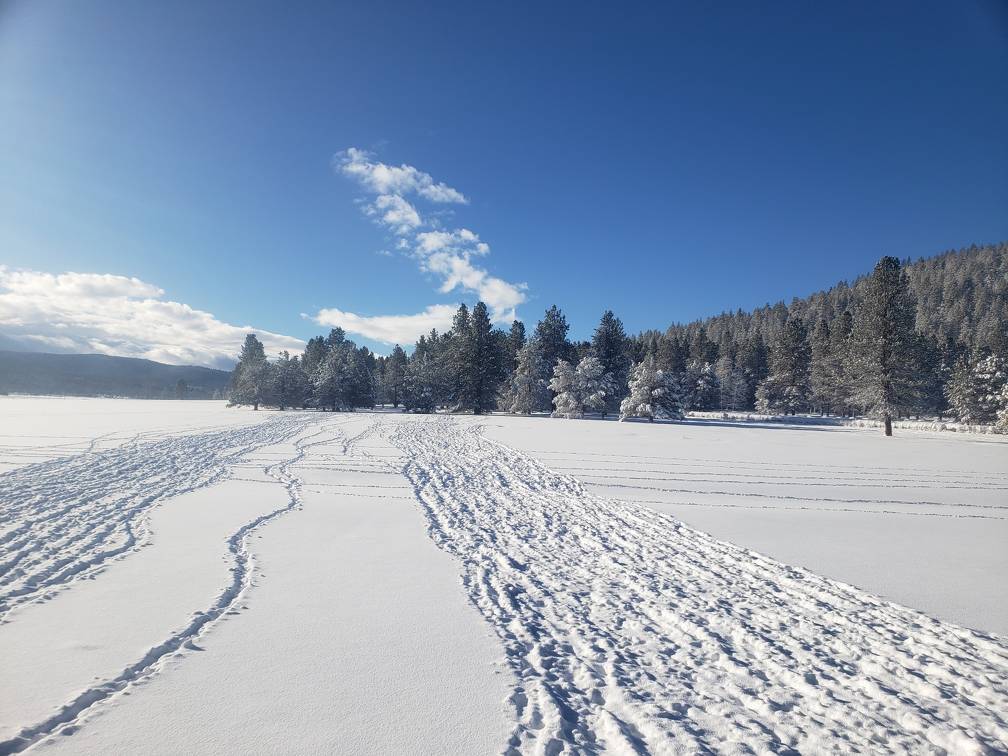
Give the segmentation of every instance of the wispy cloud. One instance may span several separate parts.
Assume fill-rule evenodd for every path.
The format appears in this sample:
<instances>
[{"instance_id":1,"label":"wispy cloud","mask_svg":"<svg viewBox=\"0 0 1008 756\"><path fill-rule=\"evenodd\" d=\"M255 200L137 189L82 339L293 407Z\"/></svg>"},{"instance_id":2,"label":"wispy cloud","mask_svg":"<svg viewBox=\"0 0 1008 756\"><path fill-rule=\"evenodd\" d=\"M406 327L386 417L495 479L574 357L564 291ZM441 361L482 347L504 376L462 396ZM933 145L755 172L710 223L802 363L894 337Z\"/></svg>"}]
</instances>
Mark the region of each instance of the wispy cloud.
<instances>
[{"instance_id":1,"label":"wispy cloud","mask_svg":"<svg viewBox=\"0 0 1008 756\"><path fill-rule=\"evenodd\" d=\"M429 305L422 313L403 315L362 316L332 308L322 309L314 317L302 313L303 318L309 318L324 326L341 328L345 331L387 344L411 345L421 334L428 333L432 328L442 332L447 331L451 326L456 307L452 305Z\"/></svg>"},{"instance_id":2,"label":"wispy cloud","mask_svg":"<svg viewBox=\"0 0 1008 756\"><path fill-rule=\"evenodd\" d=\"M0 265L0 334L27 347L51 351L84 352L143 358L174 364L190 364L231 368L245 333L256 332L270 354L284 349L300 350L304 343L299 339L246 326L240 327L219 320L211 314L165 298L163 289L138 279L118 275L69 272L57 275L31 270L12 270Z\"/></svg>"},{"instance_id":3,"label":"wispy cloud","mask_svg":"<svg viewBox=\"0 0 1008 756\"><path fill-rule=\"evenodd\" d=\"M378 161L369 153L356 148L350 148L336 155L334 165L341 174L357 181L363 190L375 198L364 201L364 212L396 237L395 248L416 261L421 270L439 278L438 292L448 293L456 290L475 295L488 305L493 321L501 323L514 319L516 307L526 301L527 284L509 282L494 275L473 260L489 257L491 247L469 228L446 229L441 226L440 214L432 213L427 217L406 197L411 196L439 204L468 204L469 199L458 190L409 165L392 166ZM314 319L321 323L322 312L339 313L343 330L374 338L378 338L354 327L370 328L373 321L388 317L403 324L393 341L404 341L400 337L410 329L404 324L419 323L435 309L443 310L447 305L433 305L419 315L365 317L337 310L323 310ZM416 330L413 338L429 329Z\"/></svg>"},{"instance_id":4,"label":"wispy cloud","mask_svg":"<svg viewBox=\"0 0 1008 756\"><path fill-rule=\"evenodd\" d=\"M430 201L438 203L468 204L469 200L460 192L444 183L435 181L430 175L406 164L394 166L372 160L368 152L352 147L336 155L336 164L342 173L359 181L363 187L375 194L393 194L402 196L414 193Z\"/></svg>"}]
</instances>

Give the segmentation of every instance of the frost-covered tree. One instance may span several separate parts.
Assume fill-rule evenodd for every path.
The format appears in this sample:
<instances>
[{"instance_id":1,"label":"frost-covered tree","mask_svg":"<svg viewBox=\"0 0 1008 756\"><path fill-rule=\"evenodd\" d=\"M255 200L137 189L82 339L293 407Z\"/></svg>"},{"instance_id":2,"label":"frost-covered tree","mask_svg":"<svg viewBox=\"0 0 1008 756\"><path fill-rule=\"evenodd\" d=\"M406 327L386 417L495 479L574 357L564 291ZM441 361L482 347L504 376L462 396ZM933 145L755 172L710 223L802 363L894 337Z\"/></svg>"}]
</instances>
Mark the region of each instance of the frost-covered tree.
<instances>
[{"instance_id":1,"label":"frost-covered tree","mask_svg":"<svg viewBox=\"0 0 1008 756\"><path fill-rule=\"evenodd\" d=\"M613 389L606 401L606 410L617 411L621 398L626 395L631 361L631 343L625 332L622 322L608 309L603 315L593 335L591 343L591 351L599 360L604 370L612 379Z\"/></svg>"},{"instance_id":2,"label":"frost-covered tree","mask_svg":"<svg viewBox=\"0 0 1008 756\"><path fill-rule=\"evenodd\" d=\"M538 342L533 339L525 344L517 353L517 366L508 383L506 408L513 413L529 414L547 410L550 404L550 393L546 382L543 377L545 370L544 362Z\"/></svg>"},{"instance_id":3,"label":"frost-covered tree","mask_svg":"<svg viewBox=\"0 0 1008 756\"><path fill-rule=\"evenodd\" d=\"M571 361L572 346L567 337L569 326L565 317L557 306L553 305L545 313L542 320L536 326L534 337L538 344L547 372L543 377L548 381L553 367L559 359Z\"/></svg>"},{"instance_id":4,"label":"frost-covered tree","mask_svg":"<svg viewBox=\"0 0 1008 756\"><path fill-rule=\"evenodd\" d=\"M231 404L252 405L254 410L258 410L260 404L268 401L269 393L273 379L273 372L267 360L264 347L254 334L249 333L245 338L237 364L232 374L231 391Z\"/></svg>"},{"instance_id":5,"label":"frost-covered tree","mask_svg":"<svg viewBox=\"0 0 1008 756\"><path fill-rule=\"evenodd\" d=\"M916 305L909 291L907 278L902 270L898 259L886 256L880 260L868 281L863 301L856 311L851 339L850 368L853 401L884 421L884 435L892 436L892 420L914 404L917 379L914 373L916 341L914 329Z\"/></svg>"},{"instance_id":6,"label":"frost-covered tree","mask_svg":"<svg viewBox=\"0 0 1008 756\"><path fill-rule=\"evenodd\" d=\"M707 362L702 362L698 360L690 360L684 379L684 401L690 409L703 411L715 409L719 402L720 389L714 366Z\"/></svg>"},{"instance_id":7,"label":"frost-covered tree","mask_svg":"<svg viewBox=\"0 0 1008 756\"><path fill-rule=\"evenodd\" d=\"M337 343L327 353L325 358L316 371L313 384L313 393L316 406L321 408L330 407L334 412L343 407L345 388L349 378L348 349L344 343Z\"/></svg>"},{"instance_id":8,"label":"frost-covered tree","mask_svg":"<svg viewBox=\"0 0 1008 756\"><path fill-rule=\"evenodd\" d=\"M404 407L407 411L421 413L430 413L435 409L437 396L437 371L433 357L424 349L419 355L415 353L408 363L404 374L403 395L402 399Z\"/></svg>"},{"instance_id":9,"label":"frost-covered tree","mask_svg":"<svg viewBox=\"0 0 1008 756\"><path fill-rule=\"evenodd\" d=\"M667 372L656 368L653 355L648 355L645 359L633 367L631 371L628 396L623 399L620 409L620 422L632 417L646 417L651 422L657 417L661 419L683 419L683 400L682 389L677 377Z\"/></svg>"},{"instance_id":10,"label":"frost-covered tree","mask_svg":"<svg viewBox=\"0 0 1008 756\"><path fill-rule=\"evenodd\" d=\"M749 388L743 371L735 365L729 356L725 355L719 359L714 369L719 391L719 404L721 409L733 411L744 408Z\"/></svg>"},{"instance_id":11,"label":"frost-covered tree","mask_svg":"<svg viewBox=\"0 0 1008 756\"><path fill-rule=\"evenodd\" d=\"M398 407L402 399L404 378L407 361L407 355L400 345L396 344L388 358L385 362L383 374L383 385L385 397L394 407Z\"/></svg>"},{"instance_id":12,"label":"frost-covered tree","mask_svg":"<svg viewBox=\"0 0 1008 756\"><path fill-rule=\"evenodd\" d=\"M807 332L801 317L791 317L787 321L772 349L770 364L770 372L766 379L758 386L756 394L756 405L759 412L795 414L807 409L809 397L809 373L810 349L807 339Z\"/></svg>"},{"instance_id":13,"label":"frost-covered tree","mask_svg":"<svg viewBox=\"0 0 1008 756\"><path fill-rule=\"evenodd\" d=\"M1008 379L1005 361L996 355L989 355L972 361L964 357L960 360L948 385L948 398L950 407L960 421L967 424L987 424L996 422L1003 409L1004 394Z\"/></svg>"},{"instance_id":14,"label":"frost-covered tree","mask_svg":"<svg viewBox=\"0 0 1008 756\"><path fill-rule=\"evenodd\" d=\"M301 367L298 356L291 357L286 350L280 353L275 365L272 395L279 409L283 410L287 407L293 407L304 406L310 390L308 379Z\"/></svg>"},{"instance_id":15,"label":"frost-covered tree","mask_svg":"<svg viewBox=\"0 0 1008 756\"><path fill-rule=\"evenodd\" d=\"M601 361L595 355L589 355L580 361L576 368L564 360L558 360L549 387L554 394L553 402L555 409L552 413L554 417L581 418L588 410L605 411L607 397L614 391L614 385L611 377L606 371Z\"/></svg>"},{"instance_id":16,"label":"frost-covered tree","mask_svg":"<svg viewBox=\"0 0 1008 756\"><path fill-rule=\"evenodd\" d=\"M518 353L525 345L527 340L526 335L526 330L523 322L516 319L512 323L507 336L506 345L507 362L506 366L508 375L505 378L509 377L513 373L517 366L517 359Z\"/></svg>"},{"instance_id":17,"label":"frost-covered tree","mask_svg":"<svg viewBox=\"0 0 1008 756\"><path fill-rule=\"evenodd\" d=\"M829 326L825 318L820 318L816 324L811 337L810 390L810 400L814 410L826 415L832 411L835 379L834 370L834 364L831 358L832 344Z\"/></svg>"},{"instance_id":18,"label":"frost-covered tree","mask_svg":"<svg viewBox=\"0 0 1008 756\"><path fill-rule=\"evenodd\" d=\"M853 316L849 310L845 310L841 315L835 318L830 329L830 352L828 360L828 377L831 385L829 401L832 411L846 415L851 410L851 388L848 369L851 333L853 329Z\"/></svg>"}]
</instances>

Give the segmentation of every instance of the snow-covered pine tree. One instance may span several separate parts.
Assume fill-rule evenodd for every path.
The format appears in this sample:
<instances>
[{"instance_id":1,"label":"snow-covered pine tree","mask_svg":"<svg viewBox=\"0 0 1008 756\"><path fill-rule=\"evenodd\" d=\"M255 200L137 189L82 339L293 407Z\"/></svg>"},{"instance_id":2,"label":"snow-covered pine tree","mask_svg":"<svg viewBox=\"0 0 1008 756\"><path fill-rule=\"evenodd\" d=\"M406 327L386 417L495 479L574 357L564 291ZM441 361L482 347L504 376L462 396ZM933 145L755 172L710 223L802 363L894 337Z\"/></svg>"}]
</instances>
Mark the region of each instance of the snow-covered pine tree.
<instances>
[{"instance_id":1,"label":"snow-covered pine tree","mask_svg":"<svg viewBox=\"0 0 1008 756\"><path fill-rule=\"evenodd\" d=\"M555 395L553 401L555 408L552 414L554 417L581 418L587 410L601 411L605 409L607 398L615 388L611 377L606 371L601 361L595 355L589 355L581 360L575 369L570 363L560 359L554 369L554 376L549 385Z\"/></svg>"},{"instance_id":2,"label":"snow-covered pine tree","mask_svg":"<svg viewBox=\"0 0 1008 756\"><path fill-rule=\"evenodd\" d=\"M334 342L315 374L315 378L313 387L314 399L316 406L321 408L330 407L335 412L343 406L342 402L345 395L345 388L348 378L348 350L345 342Z\"/></svg>"},{"instance_id":3,"label":"snow-covered pine tree","mask_svg":"<svg viewBox=\"0 0 1008 756\"><path fill-rule=\"evenodd\" d=\"M525 346L527 340L526 335L526 330L523 322L516 319L512 323L507 336L506 345L506 351L508 359L506 366L507 372L505 379L509 378L516 368L518 352Z\"/></svg>"},{"instance_id":4,"label":"snow-covered pine tree","mask_svg":"<svg viewBox=\"0 0 1008 756\"><path fill-rule=\"evenodd\" d=\"M402 400L404 409L411 412L422 413L429 413L433 411L436 405L436 392L437 380L433 357L424 349L417 354L416 350L408 363L404 373L403 396Z\"/></svg>"},{"instance_id":5,"label":"snow-covered pine tree","mask_svg":"<svg viewBox=\"0 0 1008 756\"><path fill-rule=\"evenodd\" d=\"M853 390L852 401L883 420L885 436L892 436L892 420L913 404L917 380L914 370L916 304L909 292L907 279L897 258L886 256L879 261L867 283L864 299L854 316L850 355L850 373Z\"/></svg>"},{"instance_id":6,"label":"snow-covered pine tree","mask_svg":"<svg viewBox=\"0 0 1008 756\"><path fill-rule=\"evenodd\" d=\"M301 368L298 356L291 357L285 349L280 354L274 368L274 381L272 394L280 410L290 407L302 406L307 398L308 386L307 377Z\"/></svg>"},{"instance_id":7,"label":"snow-covered pine tree","mask_svg":"<svg viewBox=\"0 0 1008 756\"><path fill-rule=\"evenodd\" d=\"M656 369L653 355L649 354L639 363L632 368L629 383L629 394L621 401L620 414L620 422L632 417L646 417L651 422L657 417L661 419L683 419L683 394L681 385L677 377L665 371Z\"/></svg>"},{"instance_id":8,"label":"snow-covered pine tree","mask_svg":"<svg viewBox=\"0 0 1008 756\"><path fill-rule=\"evenodd\" d=\"M593 335L591 346L591 350L601 363L604 372L611 377L614 389L607 398L604 409L608 411L617 411L622 398L626 395L631 361L631 343L625 332L622 322L608 309L603 315Z\"/></svg>"},{"instance_id":9,"label":"snow-covered pine tree","mask_svg":"<svg viewBox=\"0 0 1008 756\"><path fill-rule=\"evenodd\" d=\"M469 336L470 344L466 353L467 363L465 367L464 381L466 388L465 393L468 403L465 408L472 409L474 414L480 414L492 410L497 392L504 374L506 355L505 335L500 331L492 328L487 305L479 300L471 312Z\"/></svg>"},{"instance_id":10,"label":"snow-covered pine tree","mask_svg":"<svg viewBox=\"0 0 1008 756\"><path fill-rule=\"evenodd\" d=\"M756 405L759 412L795 414L808 408L810 351L805 325L800 317L794 316L787 320L771 354L769 375L758 387L756 393Z\"/></svg>"},{"instance_id":11,"label":"snow-covered pine tree","mask_svg":"<svg viewBox=\"0 0 1008 756\"><path fill-rule=\"evenodd\" d=\"M575 379L574 368L568 361L561 359L556 362L553 371L553 376L548 385L553 397L554 409L552 413L552 417L578 418L584 413L578 403L574 388Z\"/></svg>"},{"instance_id":12,"label":"snow-covered pine tree","mask_svg":"<svg viewBox=\"0 0 1008 756\"><path fill-rule=\"evenodd\" d=\"M463 302L457 310L445 349L441 354L448 382L449 401L453 409L458 410L472 405L472 398L470 394L471 382L468 374L472 363L472 324L468 308Z\"/></svg>"},{"instance_id":13,"label":"snow-covered pine tree","mask_svg":"<svg viewBox=\"0 0 1008 756\"><path fill-rule=\"evenodd\" d=\"M231 404L252 405L255 411L259 409L259 405L267 400L272 379L272 372L266 357L264 347L254 334L250 333L245 338L237 364L232 374L231 385Z\"/></svg>"},{"instance_id":14,"label":"snow-covered pine tree","mask_svg":"<svg viewBox=\"0 0 1008 756\"><path fill-rule=\"evenodd\" d=\"M385 363L383 384L386 398L394 407L398 407L402 399L404 376L407 360L407 355L400 345L396 344Z\"/></svg>"},{"instance_id":15,"label":"snow-covered pine tree","mask_svg":"<svg viewBox=\"0 0 1008 756\"><path fill-rule=\"evenodd\" d=\"M744 406L748 392L748 386L743 371L736 366L729 355L721 356L714 368L719 390L719 405L722 410L738 410Z\"/></svg>"},{"instance_id":16,"label":"snow-covered pine tree","mask_svg":"<svg viewBox=\"0 0 1008 756\"><path fill-rule=\"evenodd\" d=\"M541 377L548 383L551 377L553 368L557 361L562 359L568 361L572 360L572 347L567 337L569 326L564 315L556 305L552 305L545 313L542 320L537 324L534 334L534 338L538 343L546 373Z\"/></svg>"},{"instance_id":17,"label":"snow-covered pine tree","mask_svg":"<svg viewBox=\"0 0 1008 756\"><path fill-rule=\"evenodd\" d=\"M853 316L849 310L845 310L842 314L835 318L830 327L830 352L828 360L829 366L828 373L831 381L830 400L830 405L834 412L845 415L851 410L851 388L847 368L849 363L850 339L853 326Z\"/></svg>"},{"instance_id":18,"label":"snow-covered pine tree","mask_svg":"<svg viewBox=\"0 0 1008 756\"><path fill-rule=\"evenodd\" d=\"M1001 390L998 400L999 407L996 420L995 427L998 432L1008 434L1008 382L1007 380Z\"/></svg>"},{"instance_id":19,"label":"snow-covered pine tree","mask_svg":"<svg viewBox=\"0 0 1008 756\"><path fill-rule=\"evenodd\" d=\"M537 340L529 340L518 352L516 368L509 382L508 399L506 406L510 412L525 414L543 411L549 408L550 394L546 381L542 377L545 370L544 362Z\"/></svg>"},{"instance_id":20,"label":"snow-covered pine tree","mask_svg":"<svg viewBox=\"0 0 1008 756\"><path fill-rule=\"evenodd\" d=\"M960 421L967 424L988 424L997 422L1002 406L1003 396L1008 379L1004 361L996 355L989 355L972 361L964 357L959 362L947 387L950 407Z\"/></svg>"},{"instance_id":21,"label":"snow-covered pine tree","mask_svg":"<svg viewBox=\"0 0 1008 756\"><path fill-rule=\"evenodd\" d=\"M685 375L685 393L684 400L691 409L704 411L715 409L718 404L720 389L714 367L711 363L691 359L687 367L687 371Z\"/></svg>"},{"instance_id":22,"label":"snow-covered pine tree","mask_svg":"<svg viewBox=\"0 0 1008 756\"><path fill-rule=\"evenodd\" d=\"M814 410L822 414L831 414L832 408L834 381L834 364L831 358L831 350L832 342L828 324L825 318L820 318L816 324L811 337L810 390L810 399Z\"/></svg>"}]
</instances>

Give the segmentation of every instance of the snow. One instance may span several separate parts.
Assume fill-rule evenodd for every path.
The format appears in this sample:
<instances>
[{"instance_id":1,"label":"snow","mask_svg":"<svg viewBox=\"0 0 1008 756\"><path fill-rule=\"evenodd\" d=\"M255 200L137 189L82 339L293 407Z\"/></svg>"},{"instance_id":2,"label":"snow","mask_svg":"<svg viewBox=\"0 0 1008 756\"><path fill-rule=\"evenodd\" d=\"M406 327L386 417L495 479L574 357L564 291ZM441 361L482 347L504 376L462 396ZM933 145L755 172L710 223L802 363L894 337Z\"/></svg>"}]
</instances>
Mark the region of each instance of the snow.
<instances>
[{"instance_id":1,"label":"snow","mask_svg":"<svg viewBox=\"0 0 1008 756\"><path fill-rule=\"evenodd\" d=\"M668 424L583 422L570 427L536 417L488 422L487 434L542 459L551 469L576 476L595 493L645 504L719 537L967 627L1008 635L1008 495L1008 438L906 432L887 439L878 431L819 425L786 425L783 421L762 426L711 421Z\"/></svg>"},{"instance_id":2,"label":"snow","mask_svg":"<svg viewBox=\"0 0 1008 756\"><path fill-rule=\"evenodd\" d=\"M1003 586L1008 447L1001 440L910 434L893 438L851 428L735 425L714 421L677 424L360 413L250 412L212 403L0 399L0 423L12 472L0 477L0 586L6 613L0 627L0 751L147 752L559 753L826 750L964 752L1008 749L1008 640Z\"/></svg>"}]
</instances>

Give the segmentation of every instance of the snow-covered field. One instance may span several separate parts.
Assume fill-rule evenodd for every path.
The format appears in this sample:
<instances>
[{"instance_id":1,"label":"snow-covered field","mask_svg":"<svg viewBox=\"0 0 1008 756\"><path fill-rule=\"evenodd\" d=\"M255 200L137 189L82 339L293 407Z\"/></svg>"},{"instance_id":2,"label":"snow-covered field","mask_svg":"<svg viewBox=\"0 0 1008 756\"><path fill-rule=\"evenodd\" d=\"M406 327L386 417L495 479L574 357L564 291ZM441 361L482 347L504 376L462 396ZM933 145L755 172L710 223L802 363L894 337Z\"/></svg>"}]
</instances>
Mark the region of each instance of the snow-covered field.
<instances>
[{"instance_id":1,"label":"snow-covered field","mask_svg":"<svg viewBox=\"0 0 1008 756\"><path fill-rule=\"evenodd\" d=\"M704 421L676 425L516 418L253 412L210 403L0 398L0 616L0 753L32 750L77 753L597 753L841 751L976 752L1008 750L1008 618L1004 576L1008 573L1008 446L1000 439L901 434L892 440L858 429L768 427Z\"/></svg>"}]
</instances>

